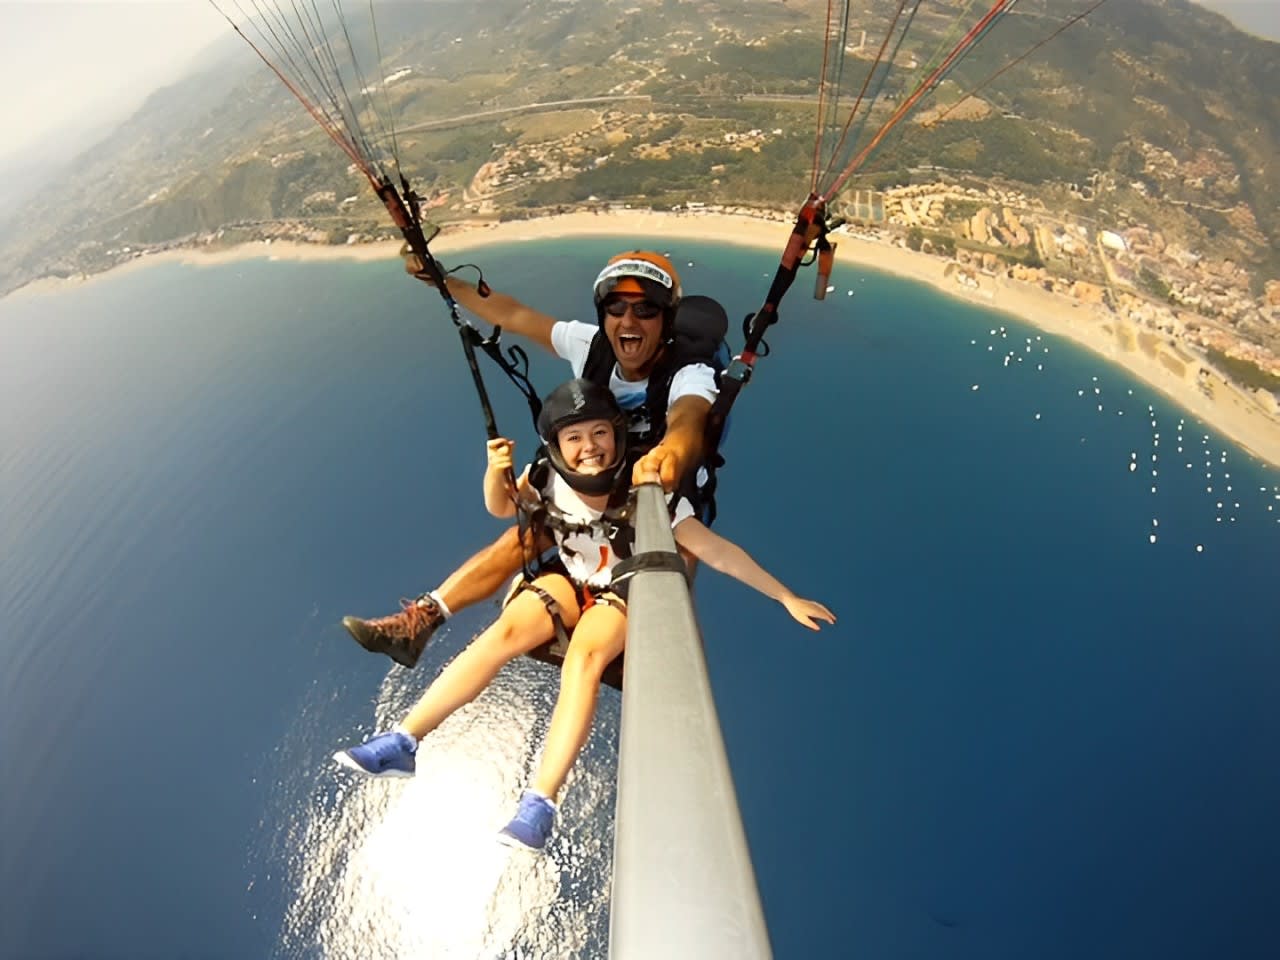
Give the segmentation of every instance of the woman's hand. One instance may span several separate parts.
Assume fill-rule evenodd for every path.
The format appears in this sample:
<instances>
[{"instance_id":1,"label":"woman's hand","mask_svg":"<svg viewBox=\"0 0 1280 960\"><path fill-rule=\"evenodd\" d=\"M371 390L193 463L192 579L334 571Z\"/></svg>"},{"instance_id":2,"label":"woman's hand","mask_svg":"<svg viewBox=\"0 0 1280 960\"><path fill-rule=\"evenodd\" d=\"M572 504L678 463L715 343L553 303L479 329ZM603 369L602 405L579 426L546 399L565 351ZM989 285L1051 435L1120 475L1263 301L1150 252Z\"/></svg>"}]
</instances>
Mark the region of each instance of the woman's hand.
<instances>
[{"instance_id":1,"label":"woman's hand","mask_svg":"<svg viewBox=\"0 0 1280 960\"><path fill-rule=\"evenodd\" d=\"M835 624L835 615L821 603L792 595L787 597L779 598L781 602L791 616L798 622L810 629L816 631L820 629L819 625L814 621L821 620L831 624Z\"/></svg>"},{"instance_id":2,"label":"woman's hand","mask_svg":"<svg viewBox=\"0 0 1280 960\"><path fill-rule=\"evenodd\" d=\"M515 442L504 437L487 441L486 447L489 469L504 472L513 468L513 455Z\"/></svg>"}]
</instances>

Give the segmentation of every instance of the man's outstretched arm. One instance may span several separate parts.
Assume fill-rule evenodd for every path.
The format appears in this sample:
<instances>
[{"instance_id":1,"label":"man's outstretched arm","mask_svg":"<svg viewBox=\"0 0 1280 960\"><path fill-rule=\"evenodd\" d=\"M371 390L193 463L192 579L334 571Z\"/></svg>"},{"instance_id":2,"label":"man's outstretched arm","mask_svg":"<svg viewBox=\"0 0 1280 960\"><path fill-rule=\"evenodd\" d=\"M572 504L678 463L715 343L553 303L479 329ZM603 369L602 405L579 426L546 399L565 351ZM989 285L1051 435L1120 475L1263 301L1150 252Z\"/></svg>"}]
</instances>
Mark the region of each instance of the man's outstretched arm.
<instances>
[{"instance_id":1,"label":"man's outstretched arm","mask_svg":"<svg viewBox=\"0 0 1280 960\"><path fill-rule=\"evenodd\" d=\"M552 352L551 331L557 319L531 308L515 298L492 290L487 297L481 296L475 285L456 277L446 277L448 292L459 305L489 324L502 326L505 330L526 338ZM422 271L422 262L414 253L405 255L405 270L425 282L431 282Z\"/></svg>"}]
</instances>

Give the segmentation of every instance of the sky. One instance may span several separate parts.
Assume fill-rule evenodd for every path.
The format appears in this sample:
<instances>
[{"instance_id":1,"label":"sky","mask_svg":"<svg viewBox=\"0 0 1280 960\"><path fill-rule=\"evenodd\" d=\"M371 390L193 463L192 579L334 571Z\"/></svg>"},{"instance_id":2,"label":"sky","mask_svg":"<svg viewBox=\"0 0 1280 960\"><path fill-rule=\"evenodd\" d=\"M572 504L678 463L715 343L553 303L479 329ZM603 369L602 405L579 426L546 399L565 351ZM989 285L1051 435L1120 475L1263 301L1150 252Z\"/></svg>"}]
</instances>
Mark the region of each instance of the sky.
<instances>
[{"instance_id":1,"label":"sky","mask_svg":"<svg viewBox=\"0 0 1280 960\"><path fill-rule=\"evenodd\" d=\"M215 40L229 33L231 29L206 0L0 0L0 139L0 160L9 159L36 143L66 129L125 119L149 93L180 77L191 57Z\"/></svg>"},{"instance_id":2,"label":"sky","mask_svg":"<svg viewBox=\"0 0 1280 960\"><path fill-rule=\"evenodd\" d=\"M0 125L0 162L13 159L27 148L56 133L124 119L151 92L179 77L191 56L231 30L207 0L0 0ZM1267 24L1275 11L1273 37L1280 37L1280 0L1201 0L1209 8L1249 12Z\"/></svg>"}]
</instances>

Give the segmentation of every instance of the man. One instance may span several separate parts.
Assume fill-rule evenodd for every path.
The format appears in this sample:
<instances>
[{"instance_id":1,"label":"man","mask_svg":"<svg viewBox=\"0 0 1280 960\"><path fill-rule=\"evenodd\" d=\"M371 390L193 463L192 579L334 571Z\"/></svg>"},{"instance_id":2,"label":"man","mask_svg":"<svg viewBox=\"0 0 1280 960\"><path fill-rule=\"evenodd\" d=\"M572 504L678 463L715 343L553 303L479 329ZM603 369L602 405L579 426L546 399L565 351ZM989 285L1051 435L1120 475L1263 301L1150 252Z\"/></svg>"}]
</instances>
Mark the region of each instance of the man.
<instances>
[{"instance_id":1,"label":"man","mask_svg":"<svg viewBox=\"0 0 1280 960\"><path fill-rule=\"evenodd\" d=\"M458 304L488 323L531 340L568 361L575 377L584 376L609 388L629 417L632 445L643 453L633 469L633 484L642 476L658 475L665 489L674 490L688 470L701 464L706 417L717 394L714 369L700 358L683 355L674 346L675 318L682 296L678 274L666 256L648 251L632 251L612 257L596 279L593 295L598 325L559 321L503 294L491 291L483 297L474 285L453 277L447 278L448 291ZM403 605L401 612L373 620L345 617L343 625L366 650L385 654L406 667L414 666L432 633L453 613L488 598L522 568L524 549L516 526L455 570L437 589ZM426 280L417 256L406 257L406 270Z\"/></svg>"}]
</instances>

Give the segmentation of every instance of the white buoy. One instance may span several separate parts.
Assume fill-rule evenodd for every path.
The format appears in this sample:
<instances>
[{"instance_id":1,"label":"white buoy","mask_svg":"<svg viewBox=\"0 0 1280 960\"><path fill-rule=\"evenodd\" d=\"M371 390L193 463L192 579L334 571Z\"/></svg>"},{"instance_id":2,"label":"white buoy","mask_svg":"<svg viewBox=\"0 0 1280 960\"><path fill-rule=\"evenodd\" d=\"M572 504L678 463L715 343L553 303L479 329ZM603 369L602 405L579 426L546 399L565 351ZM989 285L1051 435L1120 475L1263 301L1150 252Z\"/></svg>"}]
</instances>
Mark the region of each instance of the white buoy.
<instances>
[{"instance_id":1,"label":"white buoy","mask_svg":"<svg viewBox=\"0 0 1280 960\"><path fill-rule=\"evenodd\" d=\"M975 391L975 392L979 390L979 385L977 384L973 384L970 390Z\"/></svg>"},{"instance_id":2,"label":"white buoy","mask_svg":"<svg viewBox=\"0 0 1280 960\"><path fill-rule=\"evenodd\" d=\"M1135 472L1137 468L1136 463L1132 462L1129 465L1130 472Z\"/></svg>"},{"instance_id":3,"label":"white buoy","mask_svg":"<svg viewBox=\"0 0 1280 960\"><path fill-rule=\"evenodd\" d=\"M1204 548L1202 544L1197 544L1196 547L1196 552L1198 553L1202 553Z\"/></svg>"},{"instance_id":4,"label":"white buoy","mask_svg":"<svg viewBox=\"0 0 1280 960\"><path fill-rule=\"evenodd\" d=\"M1156 535L1152 533L1149 537L1149 542L1153 544L1156 543L1157 539Z\"/></svg>"}]
</instances>

